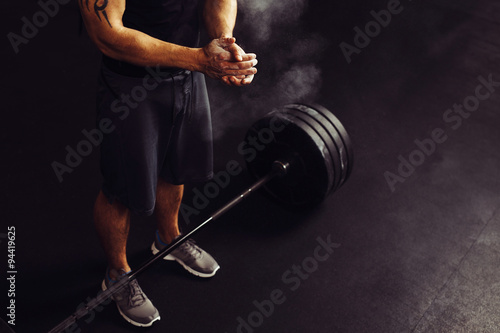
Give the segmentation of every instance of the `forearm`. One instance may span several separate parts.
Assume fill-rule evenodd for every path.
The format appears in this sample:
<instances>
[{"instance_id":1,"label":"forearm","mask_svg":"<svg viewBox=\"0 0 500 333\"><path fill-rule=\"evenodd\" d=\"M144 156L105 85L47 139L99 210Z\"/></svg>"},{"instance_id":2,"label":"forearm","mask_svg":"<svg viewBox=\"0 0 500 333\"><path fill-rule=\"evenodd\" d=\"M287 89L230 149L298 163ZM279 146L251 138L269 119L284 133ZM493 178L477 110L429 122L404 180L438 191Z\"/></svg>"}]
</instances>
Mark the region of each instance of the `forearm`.
<instances>
[{"instance_id":1,"label":"forearm","mask_svg":"<svg viewBox=\"0 0 500 333\"><path fill-rule=\"evenodd\" d=\"M93 38L100 50L106 55L112 58L140 66L149 66L176 67L186 69L193 71L199 71L203 51L198 48L190 48L162 41L152 37L139 31L123 27L114 27L113 37L108 35L106 39L100 39L98 36Z\"/></svg>"},{"instance_id":2,"label":"forearm","mask_svg":"<svg viewBox=\"0 0 500 333\"><path fill-rule=\"evenodd\" d=\"M100 50L109 57L136 65L143 66L148 66L177 67L195 71L199 70L204 60L202 49L189 48L162 41L137 30L131 29L123 25L122 19L126 6L126 0L105 1L98 11L89 7L88 2L79 1L81 12L90 37Z\"/></svg>"},{"instance_id":3,"label":"forearm","mask_svg":"<svg viewBox=\"0 0 500 333\"><path fill-rule=\"evenodd\" d=\"M237 13L237 0L205 0L205 4L203 14L206 28L208 33L211 38L218 38L222 36L231 37L233 36L233 30L235 25Z\"/></svg>"}]
</instances>

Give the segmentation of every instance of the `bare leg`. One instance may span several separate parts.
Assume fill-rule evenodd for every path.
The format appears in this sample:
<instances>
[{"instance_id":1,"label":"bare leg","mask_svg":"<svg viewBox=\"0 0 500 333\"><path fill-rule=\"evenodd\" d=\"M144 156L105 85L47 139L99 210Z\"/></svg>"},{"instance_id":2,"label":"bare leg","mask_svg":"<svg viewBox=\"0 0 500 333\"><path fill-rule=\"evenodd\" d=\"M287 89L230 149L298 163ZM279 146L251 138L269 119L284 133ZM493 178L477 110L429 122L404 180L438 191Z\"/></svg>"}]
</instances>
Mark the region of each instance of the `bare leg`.
<instances>
[{"instance_id":1,"label":"bare leg","mask_svg":"<svg viewBox=\"0 0 500 333\"><path fill-rule=\"evenodd\" d=\"M126 252L126 246L130 225L130 210L117 201L111 204L101 191L96 200L94 208L94 222L103 248L107 257L109 269L118 271L123 268L127 273L130 269L127 261ZM117 276L111 276L113 279Z\"/></svg>"},{"instance_id":2,"label":"bare leg","mask_svg":"<svg viewBox=\"0 0 500 333\"><path fill-rule=\"evenodd\" d=\"M160 180L157 187L157 193L155 210L160 238L163 242L172 243L173 239L180 234L178 226L178 214L183 194L184 189L183 185L176 186ZM220 267L211 255L190 241L186 241L181 247L180 251L173 253L171 257L167 256L163 259L170 260L175 259L188 271L194 275L207 278L214 276L216 272ZM158 248L153 248L155 254Z\"/></svg>"},{"instance_id":3,"label":"bare leg","mask_svg":"<svg viewBox=\"0 0 500 333\"><path fill-rule=\"evenodd\" d=\"M180 233L178 225L178 214L183 195L184 187L183 185L173 185L159 179L157 189L155 210L155 214L157 221L159 234L161 238L161 240L167 243L171 243L173 239L179 235Z\"/></svg>"}]
</instances>

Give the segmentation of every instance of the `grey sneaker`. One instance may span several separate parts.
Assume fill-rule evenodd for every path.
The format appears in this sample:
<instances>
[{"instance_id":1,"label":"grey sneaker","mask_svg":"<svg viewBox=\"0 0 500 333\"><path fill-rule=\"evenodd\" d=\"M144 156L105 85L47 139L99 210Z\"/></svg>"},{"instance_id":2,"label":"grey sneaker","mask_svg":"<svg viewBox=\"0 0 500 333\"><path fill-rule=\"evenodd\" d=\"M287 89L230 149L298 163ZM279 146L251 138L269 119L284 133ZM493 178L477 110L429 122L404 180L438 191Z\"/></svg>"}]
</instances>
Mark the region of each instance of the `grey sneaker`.
<instances>
[{"instance_id":1,"label":"grey sneaker","mask_svg":"<svg viewBox=\"0 0 500 333\"><path fill-rule=\"evenodd\" d=\"M189 272L197 276L206 278L214 276L216 272L220 267L219 265L212 256L195 244L193 240L189 239L163 258L165 260L176 261L184 267ZM153 254L156 254L168 245L161 240L157 230L155 240L151 247Z\"/></svg>"},{"instance_id":2,"label":"grey sneaker","mask_svg":"<svg viewBox=\"0 0 500 333\"><path fill-rule=\"evenodd\" d=\"M136 326L143 327L149 327L156 321L161 319L158 311L141 289L136 279L134 279L113 295L112 298L116 303L119 312L126 321ZM106 276L102 283L102 291L106 290L110 285L124 278L127 274L123 269L118 274L119 276L116 281L110 279L108 272L107 271Z\"/></svg>"}]
</instances>

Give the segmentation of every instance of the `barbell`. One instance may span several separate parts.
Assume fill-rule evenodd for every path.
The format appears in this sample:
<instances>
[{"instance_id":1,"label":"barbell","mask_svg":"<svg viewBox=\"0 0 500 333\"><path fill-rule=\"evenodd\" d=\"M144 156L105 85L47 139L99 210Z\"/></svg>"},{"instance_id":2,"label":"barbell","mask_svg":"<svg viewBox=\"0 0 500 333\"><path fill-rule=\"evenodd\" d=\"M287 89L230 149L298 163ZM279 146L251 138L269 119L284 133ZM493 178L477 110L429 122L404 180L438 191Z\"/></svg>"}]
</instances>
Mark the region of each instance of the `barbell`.
<instances>
[{"instance_id":1,"label":"barbell","mask_svg":"<svg viewBox=\"0 0 500 333\"><path fill-rule=\"evenodd\" d=\"M222 215L262 186L270 196L287 205L303 207L318 204L329 194L340 188L350 176L353 165L353 152L351 140L344 127L334 114L321 105L296 103L284 106L271 112L253 124L245 135L244 146L253 147L252 157L246 159L248 171L256 180L252 185L215 212L207 219L188 233L180 237L146 261L136 269L101 293L95 298L87 302L74 313L48 332L59 333L73 327L77 321L88 314L156 262L166 256L208 224ZM259 138L260 142L255 141Z\"/></svg>"}]
</instances>

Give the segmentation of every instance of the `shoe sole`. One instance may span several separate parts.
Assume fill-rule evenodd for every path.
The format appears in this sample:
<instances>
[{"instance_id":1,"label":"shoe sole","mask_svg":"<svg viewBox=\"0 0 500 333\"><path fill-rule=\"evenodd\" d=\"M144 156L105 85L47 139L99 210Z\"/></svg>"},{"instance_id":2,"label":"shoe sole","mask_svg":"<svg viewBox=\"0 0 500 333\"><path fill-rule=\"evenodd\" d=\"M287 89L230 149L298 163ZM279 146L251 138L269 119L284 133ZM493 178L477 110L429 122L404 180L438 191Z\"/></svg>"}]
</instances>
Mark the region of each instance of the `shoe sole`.
<instances>
[{"instance_id":1,"label":"shoe sole","mask_svg":"<svg viewBox=\"0 0 500 333\"><path fill-rule=\"evenodd\" d=\"M133 320L124 314L118 305L118 304L115 303L118 310L120 314L126 321L135 326L140 327L148 327L152 326L153 323L161 319L161 317L159 316L151 321L151 322L145 324L137 322ZM104 280L103 279L101 287L103 291L107 290L107 288Z\"/></svg>"},{"instance_id":2,"label":"shoe sole","mask_svg":"<svg viewBox=\"0 0 500 333\"><path fill-rule=\"evenodd\" d=\"M217 266L212 273L202 273L195 270L190 267L183 262L182 260L178 259L170 254L169 254L162 258L165 260L171 261L175 261L185 268L185 270L196 276L204 278L208 278L213 277L216 273L220 266ZM155 255L159 252L160 252L156 247L154 241L151 247L151 252Z\"/></svg>"}]
</instances>

